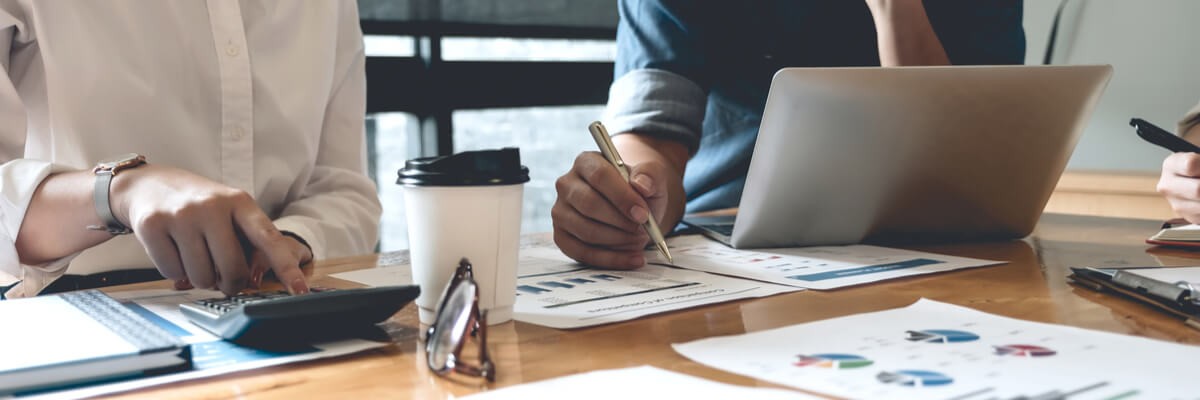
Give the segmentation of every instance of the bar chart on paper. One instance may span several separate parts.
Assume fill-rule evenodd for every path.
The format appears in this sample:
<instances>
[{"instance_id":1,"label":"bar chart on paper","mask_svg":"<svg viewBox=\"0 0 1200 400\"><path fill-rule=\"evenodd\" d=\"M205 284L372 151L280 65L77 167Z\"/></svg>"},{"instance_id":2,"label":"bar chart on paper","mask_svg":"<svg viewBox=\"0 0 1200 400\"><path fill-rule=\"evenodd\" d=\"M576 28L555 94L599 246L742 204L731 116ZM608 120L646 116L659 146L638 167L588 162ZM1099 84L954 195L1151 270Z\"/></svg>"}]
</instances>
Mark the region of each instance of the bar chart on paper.
<instances>
[{"instance_id":1,"label":"bar chart on paper","mask_svg":"<svg viewBox=\"0 0 1200 400\"><path fill-rule=\"evenodd\" d=\"M545 308L556 308L608 300L622 297L626 297L684 288L701 284L700 282L668 278L649 271L621 271L603 272L583 266L575 266L571 268L554 271L540 271L531 274L518 276L518 296L536 297L536 302ZM528 269L538 262L557 266L562 263L551 259L526 258L522 266Z\"/></svg>"},{"instance_id":2,"label":"bar chart on paper","mask_svg":"<svg viewBox=\"0 0 1200 400\"><path fill-rule=\"evenodd\" d=\"M657 265L648 265L638 270L628 271L602 270L582 266L566 258L554 249L522 249L517 281L517 299L514 309L514 318L520 321L558 328L574 328L626 320L650 314L718 302L765 296L799 290L795 288Z\"/></svg>"},{"instance_id":3,"label":"bar chart on paper","mask_svg":"<svg viewBox=\"0 0 1200 400\"><path fill-rule=\"evenodd\" d=\"M1188 361L1200 356L1200 348L1142 338L1011 319L923 299L906 308L857 315L732 336L705 339L673 346L679 353L701 364L788 386L846 398L894 399L949 399L972 400L999 399L1193 399L1200 390L1200 384L1191 379L1181 379L1179 374L1194 370Z\"/></svg>"},{"instance_id":4,"label":"bar chart on paper","mask_svg":"<svg viewBox=\"0 0 1200 400\"><path fill-rule=\"evenodd\" d=\"M866 245L830 246L757 250L744 250L734 249L699 235L674 237L668 241L674 256L674 265L684 268L812 289L830 289L913 275L1000 264L993 261Z\"/></svg>"}]
</instances>

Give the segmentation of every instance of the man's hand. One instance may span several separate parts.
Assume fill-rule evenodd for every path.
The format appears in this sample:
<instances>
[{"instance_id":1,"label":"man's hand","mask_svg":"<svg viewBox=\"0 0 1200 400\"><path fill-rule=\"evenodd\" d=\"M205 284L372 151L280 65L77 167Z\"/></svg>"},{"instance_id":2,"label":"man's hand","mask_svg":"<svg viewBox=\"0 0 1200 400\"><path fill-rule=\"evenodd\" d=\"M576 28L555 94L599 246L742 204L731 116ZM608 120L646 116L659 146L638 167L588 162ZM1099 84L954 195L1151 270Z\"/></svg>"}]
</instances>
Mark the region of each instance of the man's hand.
<instances>
[{"instance_id":1,"label":"man's hand","mask_svg":"<svg viewBox=\"0 0 1200 400\"><path fill-rule=\"evenodd\" d=\"M660 226L669 227L678 222L678 216L669 221L670 185L680 186L675 192L682 193L681 175L662 161L648 161L630 166L631 182L626 182L616 168L597 152L584 152L576 158L574 167L555 182L558 196L551 213L553 221L555 242L566 255L583 263L596 266L623 269L638 268L645 264L643 252L650 239L642 226L648 219L650 213L659 218Z\"/></svg>"},{"instance_id":2,"label":"man's hand","mask_svg":"<svg viewBox=\"0 0 1200 400\"><path fill-rule=\"evenodd\" d=\"M1163 195L1177 214L1192 223L1200 223L1200 154L1192 153L1176 153L1167 157L1163 163L1161 176L1157 186L1157 191Z\"/></svg>"},{"instance_id":3,"label":"man's hand","mask_svg":"<svg viewBox=\"0 0 1200 400\"><path fill-rule=\"evenodd\" d=\"M217 288L227 295L233 295L261 279L262 271L270 268L290 292L304 293L309 290L299 266L313 257L305 246L279 232L249 194L186 171L153 164L148 165L128 170L114 178L112 190L114 212L117 218L132 229L164 277L199 288ZM241 238L250 248L248 253Z\"/></svg>"}]
</instances>

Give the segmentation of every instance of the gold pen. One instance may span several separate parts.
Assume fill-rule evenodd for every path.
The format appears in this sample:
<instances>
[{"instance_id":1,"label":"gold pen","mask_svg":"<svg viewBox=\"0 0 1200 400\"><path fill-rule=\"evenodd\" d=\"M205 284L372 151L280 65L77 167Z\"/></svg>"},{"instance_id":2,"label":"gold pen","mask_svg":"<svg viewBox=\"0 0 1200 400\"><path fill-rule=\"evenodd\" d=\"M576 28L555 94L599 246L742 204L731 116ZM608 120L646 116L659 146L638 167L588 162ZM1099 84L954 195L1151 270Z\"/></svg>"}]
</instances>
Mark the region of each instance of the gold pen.
<instances>
[{"instance_id":1,"label":"gold pen","mask_svg":"<svg viewBox=\"0 0 1200 400\"><path fill-rule=\"evenodd\" d=\"M598 120L589 124L589 130L603 155L619 172L626 182L630 182L631 179L628 168L623 161L612 142L608 133L604 126ZM660 253L666 257L669 263L673 263L673 259L670 253L662 233L653 214L647 209L648 216L648 220L643 226L650 237L654 242Z\"/></svg>"}]
</instances>

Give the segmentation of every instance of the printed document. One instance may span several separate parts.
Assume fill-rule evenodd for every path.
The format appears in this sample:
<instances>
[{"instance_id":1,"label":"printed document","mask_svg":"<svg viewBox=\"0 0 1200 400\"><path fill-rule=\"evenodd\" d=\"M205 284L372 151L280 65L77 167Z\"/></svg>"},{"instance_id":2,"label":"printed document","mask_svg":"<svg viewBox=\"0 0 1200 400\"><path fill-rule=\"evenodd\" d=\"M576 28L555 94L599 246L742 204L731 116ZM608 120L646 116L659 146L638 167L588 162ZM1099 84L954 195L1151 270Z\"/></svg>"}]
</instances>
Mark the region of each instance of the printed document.
<instances>
[{"instance_id":1,"label":"printed document","mask_svg":"<svg viewBox=\"0 0 1200 400\"><path fill-rule=\"evenodd\" d=\"M581 266L563 255L555 248L540 247L522 249L518 268L517 299L514 308L514 319L521 321L556 328L576 328L628 320L648 315L732 300L763 297L802 289L652 264L633 271L604 270Z\"/></svg>"},{"instance_id":2,"label":"printed document","mask_svg":"<svg viewBox=\"0 0 1200 400\"><path fill-rule=\"evenodd\" d=\"M1000 264L1002 262L866 245L832 246L744 250L734 249L699 235L686 235L667 240L675 260L674 265L683 268L746 278L792 286L822 290L862 284L901 277ZM654 256L647 251L648 259L663 260Z\"/></svg>"},{"instance_id":3,"label":"printed document","mask_svg":"<svg viewBox=\"0 0 1200 400\"><path fill-rule=\"evenodd\" d=\"M846 398L883 399L1136 399L1194 399L1200 391L1200 381L1190 377L1195 369L1194 360L1200 359L1200 347L1057 325L1031 322L993 315L958 306L923 299L905 308L849 316L740 335L704 339L674 346L676 351L688 358L711 367L793 387Z\"/></svg>"},{"instance_id":4,"label":"printed document","mask_svg":"<svg viewBox=\"0 0 1200 400\"><path fill-rule=\"evenodd\" d=\"M736 399L755 400L803 400L820 398L793 391L775 389L735 386L681 374L649 366L589 372L514 386L468 396L463 400L499 400L556 399L567 398L575 400L656 399L722 400Z\"/></svg>"},{"instance_id":5,"label":"printed document","mask_svg":"<svg viewBox=\"0 0 1200 400\"><path fill-rule=\"evenodd\" d=\"M561 329L579 328L629 320L649 315L727 301L768 296L803 290L799 288L711 274L703 272L652 264L630 271L596 269L580 265L564 255L554 245L522 248L520 252L514 320ZM395 285L411 281L410 265L398 265L334 274L330 276L371 286Z\"/></svg>"}]
</instances>

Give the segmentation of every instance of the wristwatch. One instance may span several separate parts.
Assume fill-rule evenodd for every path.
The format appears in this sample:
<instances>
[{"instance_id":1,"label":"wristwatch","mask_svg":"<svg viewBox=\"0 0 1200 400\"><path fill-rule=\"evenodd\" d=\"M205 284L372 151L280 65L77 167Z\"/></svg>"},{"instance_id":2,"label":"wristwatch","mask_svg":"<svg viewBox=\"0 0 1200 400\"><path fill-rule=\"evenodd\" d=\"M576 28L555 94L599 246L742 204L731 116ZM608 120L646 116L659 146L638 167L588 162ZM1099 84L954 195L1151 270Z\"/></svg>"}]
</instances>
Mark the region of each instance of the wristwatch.
<instances>
[{"instance_id":1,"label":"wristwatch","mask_svg":"<svg viewBox=\"0 0 1200 400\"><path fill-rule=\"evenodd\" d=\"M101 161L94 167L93 172L96 176L94 191L94 205L97 215L105 225L89 225L86 229L95 230L103 230L114 235L131 234L132 230L117 219L112 212L110 201L110 188L112 179L120 172L129 169L144 165L146 161L144 156L136 153L129 153L110 160Z\"/></svg>"}]
</instances>

